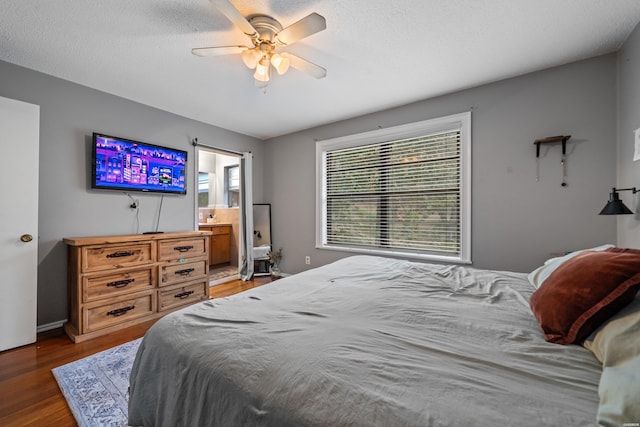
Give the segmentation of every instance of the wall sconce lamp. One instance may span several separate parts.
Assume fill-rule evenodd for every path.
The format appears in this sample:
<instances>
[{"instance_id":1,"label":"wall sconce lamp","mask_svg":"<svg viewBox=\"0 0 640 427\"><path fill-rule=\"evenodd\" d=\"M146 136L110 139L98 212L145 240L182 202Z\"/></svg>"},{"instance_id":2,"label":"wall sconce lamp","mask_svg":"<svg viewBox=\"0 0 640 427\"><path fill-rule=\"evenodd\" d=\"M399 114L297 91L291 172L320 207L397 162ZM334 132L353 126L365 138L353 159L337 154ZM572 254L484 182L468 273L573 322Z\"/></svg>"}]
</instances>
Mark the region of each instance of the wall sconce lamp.
<instances>
[{"instance_id":1,"label":"wall sconce lamp","mask_svg":"<svg viewBox=\"0 0 640 427\"><path fill-rule=\"evenodd\" d=\"M634 214L620 199L618 193L620 191L630 191L634 194L640 191L634 187L632 188L616 189L615 186L610 194L609 200L605 206L599 214L602 215L611 215L630 214Z\"/></svg>"}]
</instances>

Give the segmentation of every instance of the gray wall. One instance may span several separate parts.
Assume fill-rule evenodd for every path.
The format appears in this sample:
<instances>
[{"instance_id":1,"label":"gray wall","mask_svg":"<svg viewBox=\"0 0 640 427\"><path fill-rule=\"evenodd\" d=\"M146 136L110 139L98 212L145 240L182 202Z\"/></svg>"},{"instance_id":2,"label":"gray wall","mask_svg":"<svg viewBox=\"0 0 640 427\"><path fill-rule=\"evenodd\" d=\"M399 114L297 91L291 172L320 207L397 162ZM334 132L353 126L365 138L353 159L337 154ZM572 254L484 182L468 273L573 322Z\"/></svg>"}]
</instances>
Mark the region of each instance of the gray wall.
<instances>
[{"instance_id":1,"label":"gray wall","mask_svg":"<svg viewBox=\"0 0 640 427\"><path fill-rule=\"evenodd\" d=\"M315 141L472 110L472 258L474 267L529 272L552 254L616 241L616 219L598 215L616 178L616 54L612 54L579 62L344 121L269 140L266 155L265 198L273 204L273 245L283 248L282 270L289 273L305 270L304 255L311 255L311 268L344 257L346 253L315 249ZM540 182L536 182L536 165L534 139L562 134L573 135L568 144L568 188L561 187L561 145L543 147L540 163ZM336 94L336 103L343 96L357 96L357 94Z\"/></svg>"},{"instance_id":2,"label":"gray wall","mask_svg":"<svg viewBox=\"0 0 640 427\"><path fill-rule=\"evenodd\" d=\"M94 191L89 189L90 139L93 131L184 149L189 152L188 176L188 192L186 196L164 196L159 229L165 231L195 230L195 193L194 188L195 152L189 141L196 136L201 143L237 151L252 151L254 155L254 199L262 202L262 183L264 143L256 139L172 114L50 76L0 61L0 96L40 105L39 238L38 294L38 324L43 325L67 319L66 268L66 248L62 241L63 237L136 233L135 211L129 209L130 199L121 192ZM134 194L140 201L140 232L153 230L160 200L158 195ZM10 141L3 141L3 150L10 149Z\"/></svg>"},{"instance_id":3,"label":"gray wall","mask_svg":"<svg viewBox=\"0 0 640 427\"><path fill-rule=\"evenodd\" d=\"M640 25L638 25L624 44L618 55L618 132L617 136L618 144L617 164L618 172L617 187L621 188L640 187L640 162L633 162L634 148L634 130L640 128ZM618 244L623 247L640 248L640 214L636 213L635 215L624 215L618 216ZM620 197L628 207L636 212L640 211L640 192L634 196L629 191L620 193Z\"/></svg>"}]
</instances>

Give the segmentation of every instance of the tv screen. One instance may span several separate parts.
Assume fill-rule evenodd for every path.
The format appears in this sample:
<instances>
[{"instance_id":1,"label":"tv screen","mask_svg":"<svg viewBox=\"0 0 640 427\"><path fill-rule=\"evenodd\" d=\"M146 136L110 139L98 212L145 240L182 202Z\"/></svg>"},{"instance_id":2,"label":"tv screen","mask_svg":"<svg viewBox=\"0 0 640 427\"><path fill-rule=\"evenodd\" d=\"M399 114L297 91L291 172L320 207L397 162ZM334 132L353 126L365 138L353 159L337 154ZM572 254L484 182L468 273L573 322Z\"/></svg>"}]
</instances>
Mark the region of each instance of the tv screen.
<instances>
[{"instance_id":1,"label":"tv screen","mask_svg":"<svg viewBox=\"0 0 640 427\"><path fill-rule=\"evenodd\" d=\"M117 137L93 133L93 148L92 188L125 191L157 192L179 194L186 194L186 172L187 152L182 150L159 146Z\"/></svg>"}]
</instances>

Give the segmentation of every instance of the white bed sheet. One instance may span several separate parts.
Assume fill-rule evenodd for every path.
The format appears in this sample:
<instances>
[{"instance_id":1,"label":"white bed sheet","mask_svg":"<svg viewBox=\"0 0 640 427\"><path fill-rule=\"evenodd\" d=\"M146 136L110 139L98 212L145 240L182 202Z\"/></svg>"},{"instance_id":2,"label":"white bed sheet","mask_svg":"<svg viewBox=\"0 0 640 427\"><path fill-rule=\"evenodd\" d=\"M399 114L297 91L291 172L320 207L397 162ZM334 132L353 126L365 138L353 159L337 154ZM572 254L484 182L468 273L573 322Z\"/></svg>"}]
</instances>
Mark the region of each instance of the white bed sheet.
<instances>
[{"instance_id":1,"label":"white bed sheet","mask_svg":"<svg viewBox=\"0 0 640 427\"><path fill-rule=\"evenodd\" d=\"M132 371L129 420L132 425L303 426L595 426L601 363L587 350L578 346L562 346L545 342L527 302L533 290L525 274L476 270L459 266L444 266L358 255L226 298L207 301L164 317L149 330L142 343Z\"/></svg>"}]
</instances>

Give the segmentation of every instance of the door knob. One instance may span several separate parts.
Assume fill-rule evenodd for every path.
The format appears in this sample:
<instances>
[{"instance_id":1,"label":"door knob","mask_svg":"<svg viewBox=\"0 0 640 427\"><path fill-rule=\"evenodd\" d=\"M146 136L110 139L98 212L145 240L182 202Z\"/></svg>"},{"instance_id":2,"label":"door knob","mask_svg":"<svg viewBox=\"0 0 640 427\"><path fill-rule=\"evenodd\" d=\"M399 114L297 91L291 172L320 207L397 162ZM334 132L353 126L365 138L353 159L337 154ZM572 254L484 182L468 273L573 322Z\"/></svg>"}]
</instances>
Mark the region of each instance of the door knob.
<instances>
[{"instance_id":1,"label":"door knob","mask_svg":"<svg viewBox=\"0 0 640 427\"><path fill-rule=\"evenodd\" d=\"M31 241L33 240L33 236L29 234L23 234L20 238L21 241L26 243Z\"/></svg>"}]
</instances>

